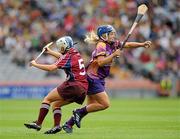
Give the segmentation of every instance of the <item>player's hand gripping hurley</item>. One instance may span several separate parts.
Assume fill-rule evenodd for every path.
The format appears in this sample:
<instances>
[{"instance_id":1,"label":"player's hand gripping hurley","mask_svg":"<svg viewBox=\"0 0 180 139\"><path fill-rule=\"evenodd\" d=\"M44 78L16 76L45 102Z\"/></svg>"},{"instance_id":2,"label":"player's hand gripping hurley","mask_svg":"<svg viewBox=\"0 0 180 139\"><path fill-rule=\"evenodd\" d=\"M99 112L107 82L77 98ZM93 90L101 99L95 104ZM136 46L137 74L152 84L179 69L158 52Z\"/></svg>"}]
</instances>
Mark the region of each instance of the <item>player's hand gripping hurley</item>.
<instances>
[{"instance_id":1,"label":"player's hand gripping hurley","mask_svg":"<svg viewBox=\"0 0 180 139\"><path fill-rule=\"evenodd\" d=\"M129 32L124 40L120 49L121 51L123 49L125 45L132 33L135 28L141 19L148 9L148 7L144 4L142 4L139 6L138 7L137 15L133 24Z\"/></svg>"},{"instance_id":2,"label":"player's hand gripping hurley","mask_svg":"<svg viewBox=\"0 0 180 139\"><path fill-rule=\"evenodd\" d=\"M34 61L37 61L40 57L46 50L46 48L48 48L54 43L52 42L48 43L45 47L44 45L43 49L40 54L36 57Z\"/></svg>"}]
</instances>

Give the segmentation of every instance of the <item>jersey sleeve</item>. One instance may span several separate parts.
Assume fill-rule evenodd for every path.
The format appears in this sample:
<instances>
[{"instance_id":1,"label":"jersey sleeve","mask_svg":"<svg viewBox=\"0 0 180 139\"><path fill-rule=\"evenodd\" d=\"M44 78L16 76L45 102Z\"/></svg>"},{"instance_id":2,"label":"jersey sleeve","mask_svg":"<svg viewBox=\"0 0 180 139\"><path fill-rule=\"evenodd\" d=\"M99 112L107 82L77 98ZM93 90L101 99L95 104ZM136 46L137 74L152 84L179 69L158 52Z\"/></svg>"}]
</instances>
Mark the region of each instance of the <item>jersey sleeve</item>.
<instances>
[{"instance_id":1,"label":"jersey sleeve","mask_svg":"<svg viewBox=\"0 0 180 139\"><path fill-rule=\"evenodd\" d=\"M59 68L64 69L71 68L71 59L69 54L66 55L61 57L56 61L55 65Z\"/></svg>"},{"instance_id":2,"label":"jersey sleeve","mask_svg":"<svg viewBox=\"0 0 180 139\"><path fill-rule=\"evenodd\" d=\"M123 42L122 42L118 40L116 40L113 45L114 45L114 48L117 49L121 49L122 45Z\"/></svg>"},{"instance_id":3,"label":"jersey sleeve","mask_svg":"<svg viewBox=\"0 0 180 139\"><path fill-rule=\"evenodd\" d=\"M106 55L106 44L103 42L99 42L96 47L96 57L98 56L102 56L101 55L103 56Z\"/></svg>"}]
</instances>

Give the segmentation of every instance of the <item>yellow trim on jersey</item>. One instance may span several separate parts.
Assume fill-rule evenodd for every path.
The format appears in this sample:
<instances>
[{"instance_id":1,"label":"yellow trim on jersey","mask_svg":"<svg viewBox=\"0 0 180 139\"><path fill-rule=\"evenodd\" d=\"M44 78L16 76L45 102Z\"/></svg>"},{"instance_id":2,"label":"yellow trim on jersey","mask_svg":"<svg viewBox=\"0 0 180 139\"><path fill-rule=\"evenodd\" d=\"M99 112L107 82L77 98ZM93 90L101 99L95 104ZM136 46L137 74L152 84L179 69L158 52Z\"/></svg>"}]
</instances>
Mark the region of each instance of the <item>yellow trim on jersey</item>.
<instances>
[{"instance_id":1,"label":"yellow trim on jersey","mask_svg":"<svg viewBox=\"0 0 180 139\"><path fill-rule=\"evenodd\" d=\"M96 46L96 48L101 47L105 48L106 47L106 43L102 42L98 42Z\"/></svg>"},{"instance_id":2,"label":"yellow trim on jersey","mask_svg":"<svg viewBox=\"0 0 180 139\"><path fill-rule=\"evenodd\" d=\"M99 50L101 51L97 53L96 56L96 57L102 55L102 56L106 55L106 43L102 42L98 42L97 47L96 45L96 50L99 51Z\"/></svg>"},{"instance_id":3,"label":"yellow trim on jersey","mask_svg":"<svg viewBox=\"0 0 180 139\"><path fill-rule=\"evenodd\" d=\"M102 56L106 55L106 52L101 52L97 54L96 57L102 55Z\"/></svg>"}]
</instances>

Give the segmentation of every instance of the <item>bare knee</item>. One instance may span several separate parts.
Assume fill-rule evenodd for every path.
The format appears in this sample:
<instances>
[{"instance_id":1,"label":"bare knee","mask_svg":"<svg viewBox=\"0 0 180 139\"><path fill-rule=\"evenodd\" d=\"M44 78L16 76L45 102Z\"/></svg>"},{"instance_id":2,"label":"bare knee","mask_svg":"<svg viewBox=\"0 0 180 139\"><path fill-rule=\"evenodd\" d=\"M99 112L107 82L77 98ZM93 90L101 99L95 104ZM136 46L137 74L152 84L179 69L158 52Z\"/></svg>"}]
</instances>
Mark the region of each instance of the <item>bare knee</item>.
<instances>
[{"instance_id":1,"label":"bare knee","mask_svg":"<svg viewBox=\"0 0 180 139\"><path fill-rule=\"evenodd\" d=\"M104 110L110 107L110 103L109 99L107 99L105 100L97 102L99 103L102 110Z\"/></svg>"},{"instance_id":2,"label":"bare knee","mask_svg":"<svg viewBox=\"0 0 180 139\"><path fill-rule=\"evenodd\" d=\"M51 102L51 101L47 95L43 100L43 103L47 103L50 104Z\"/></svg>"},{"instance_id":3,"label":"bare knee","mask_svg":"<svg viewBox=\"0 0 180 139\"><path fill-rule=\"evenodd\" d=\"M52 103L52 105L51 105L53 110L57 108L60 108L60 105L56 103Z\"/></svg>"},{"instance_id":4,"label":"bare knee","mask_svg":"<svg viewBox=\"0 0 180 139\"><path fill-rule=\"evenodd\" d=\"M101 103L101 109L104 110L110 107L110 103L108 102L104 102L106 103Z\"/></svg>"}]
</instances>

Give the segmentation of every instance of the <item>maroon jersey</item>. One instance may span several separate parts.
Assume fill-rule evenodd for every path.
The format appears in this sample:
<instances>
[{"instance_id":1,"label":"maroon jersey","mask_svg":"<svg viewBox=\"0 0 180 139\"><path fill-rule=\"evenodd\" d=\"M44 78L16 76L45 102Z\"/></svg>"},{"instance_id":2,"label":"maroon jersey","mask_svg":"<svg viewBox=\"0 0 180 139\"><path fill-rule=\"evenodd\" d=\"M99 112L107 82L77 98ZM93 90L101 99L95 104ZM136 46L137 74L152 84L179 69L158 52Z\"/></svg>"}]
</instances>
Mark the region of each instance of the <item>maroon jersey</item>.
<instances>
[{"instance_id":1,"label":"maroon jersey","mask_svg":"<svg viewBox=\"0 0 180 139\"><path fill-rule=\"evenodd\" d=\"M67 53L59 58L56 63L55 63L58 68L63 69L64 69L65 72L67 76L67 81L76 81L80 83L80 85L82 85L86 90L88 86L88 85L86 73L83 59L82 59L80 54L76 49L72 48L71 48Z\"/></svg>"}]
</instances>

